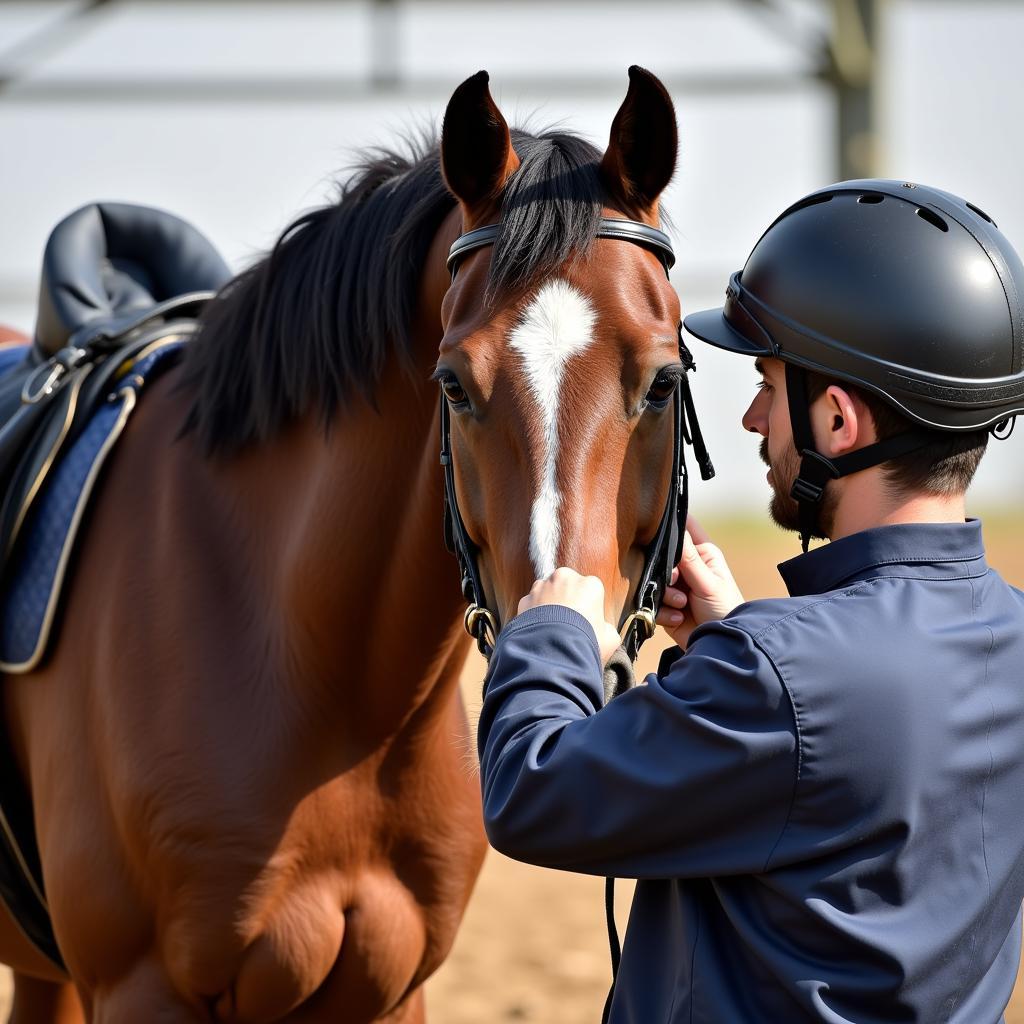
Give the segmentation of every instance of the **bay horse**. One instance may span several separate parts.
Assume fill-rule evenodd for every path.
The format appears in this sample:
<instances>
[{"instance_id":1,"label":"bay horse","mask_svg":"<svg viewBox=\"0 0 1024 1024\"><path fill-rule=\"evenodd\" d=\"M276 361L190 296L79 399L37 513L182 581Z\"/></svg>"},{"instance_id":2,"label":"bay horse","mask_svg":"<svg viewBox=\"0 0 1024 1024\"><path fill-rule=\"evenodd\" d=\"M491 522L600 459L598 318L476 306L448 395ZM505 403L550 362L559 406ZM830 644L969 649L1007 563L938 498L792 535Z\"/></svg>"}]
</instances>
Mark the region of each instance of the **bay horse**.
<instances>
[{"instance_id":1,"label":"bay horse","mask_svg":"<svg viewBox=\"0 0 1024 1024\"><path fill-rule=\"evenodd\" d=\"M570 133L510 131L480 71L453 92L439 142L371 154L332 203L296 219L265 258L229 284L211 304L182 362L154 383L112 456L67 595L56 649L36 672L4 679L4 708L14 753L31 795L48 905L66 974L31 946L7 914L0 915L0 958L16 971L15 1023L414 1022L425 1020L422 984L447 954L485 853L479 792L457 680L468 650L458 576L442 537L438 382L451 419L450 442L461 519L474 544L484 600L500 625L535 578L564 562L604 580L610 621L622 621L665 504L674 437L665 406L679 372L679 304L655 251L598 234L602 216L659 224L659 197L675 170L677 139L673 104L655 76L635 67L604 153ZM495 244L466 253L453 280L445 256L462 233L500 220Z\"/></svg>"}]
</instances>

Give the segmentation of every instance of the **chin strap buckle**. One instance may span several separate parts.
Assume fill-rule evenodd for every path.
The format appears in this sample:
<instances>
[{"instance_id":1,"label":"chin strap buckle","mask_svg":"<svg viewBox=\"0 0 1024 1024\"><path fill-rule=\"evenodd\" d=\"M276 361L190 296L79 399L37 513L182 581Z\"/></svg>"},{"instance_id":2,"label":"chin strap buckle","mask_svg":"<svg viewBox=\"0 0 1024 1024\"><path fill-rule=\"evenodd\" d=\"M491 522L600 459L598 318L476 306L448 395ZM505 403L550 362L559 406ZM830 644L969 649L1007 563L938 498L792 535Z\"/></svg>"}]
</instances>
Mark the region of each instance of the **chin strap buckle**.
<instances>
[{"instance_id":1,"label":"chin strap buckle","mask_svg":"<svg viewBox=\"0 0 1024 1024\"><path fill-rule=\"evenodd\" d=\"M825 487L829 480L837 479L841 475L839 469L832 461L812 450L806 448L802 453L800 471L791 488L790 495L795 501L817 504L821 501Z\"/></svg>"},{"instance_id":2,"label":"chin strap buckle","mask_svg":"<svg viewBox=\"0 0 1024 1024\"><path fill-rule=\"evenodd\" d=\"M793 484L789 495L795 500L799 502L807 502L815 504L819 503L824 493L824 487L806 480L801 477L797 477Z\"/></svg>"}]
</instances>

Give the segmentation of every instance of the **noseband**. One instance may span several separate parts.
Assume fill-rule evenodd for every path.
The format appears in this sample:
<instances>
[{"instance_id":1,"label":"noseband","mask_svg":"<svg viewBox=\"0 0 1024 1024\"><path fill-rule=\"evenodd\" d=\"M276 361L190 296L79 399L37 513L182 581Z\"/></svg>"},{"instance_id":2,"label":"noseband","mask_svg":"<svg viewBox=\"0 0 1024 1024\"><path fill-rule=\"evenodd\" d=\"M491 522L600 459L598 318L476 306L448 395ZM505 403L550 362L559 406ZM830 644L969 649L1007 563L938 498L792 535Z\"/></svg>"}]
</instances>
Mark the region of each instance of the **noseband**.
<instances>
[{"instance_id":1,"label":"noseband","mask_svg":"<svg viewBox=\"0 0 1024 1024\"><path fill-rule=\"evenodd\" d=\"M688 505L688 477L684 454L684 442L693 446L702 479L709 480L715 473L701 435L689 383L689 372L697 367L684 341L680 323L678 339L680 359L685 371L677 382L673 398L674 423L672 471L665 508L656 535L646 550L644 566L635 594L633 609L626 617L619 632L628 657L634 662L643 643L655 633L655 617L664 591L681 556ZM445 478L444 533L447 549L457 556L462 576L462 593L468 605L464 623L484 657L489 659L500 628L495 614L487 608L477 565L478 549L469 536L457 500L451 449L449 406L443 392L440 398L441 460ZM602 217L595 237L623 240L654 251L668 274L676 259L667 234L642 222ZM477 249L494 244L503 225L493 223L462 234L451 246L447 263L453 281L462 259Z\"/></svg>"}]
</instances>

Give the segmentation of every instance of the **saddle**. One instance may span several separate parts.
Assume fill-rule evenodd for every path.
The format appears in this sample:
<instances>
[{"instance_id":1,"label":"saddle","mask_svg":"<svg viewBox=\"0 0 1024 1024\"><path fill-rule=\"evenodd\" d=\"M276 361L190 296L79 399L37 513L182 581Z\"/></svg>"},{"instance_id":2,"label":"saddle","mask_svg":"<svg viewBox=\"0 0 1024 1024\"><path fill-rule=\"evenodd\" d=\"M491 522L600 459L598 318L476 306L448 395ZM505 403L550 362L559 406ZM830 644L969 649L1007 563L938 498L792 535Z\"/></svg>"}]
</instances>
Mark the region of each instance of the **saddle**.
<instances>
[{"instance_id":1,"label":"saddle","mask_svg":"<svg viewBox=\"0 0 1024 1024\"><path fill-rule=\"evenodd\" d=\"M173 335L187 338L203 305L231 276L226 264L205 237L181 219L162 211L128 204L104 203L84 206L61 221L50 235L44 254L35 338L21 362L0 377L0 576L5 569L31 506L60 456L107 397L119 372L157 339Z\"/></svg>"},{"instance_id":2,"label":"saddle","mask_svg":"<svg viewBox=\"0 0 1024 1024\"><path fill-rule=\"evenodd\" d=\"M141 387L177 359L202 307L232 275L210 242L190 225L167 212L129 204L101 203L84 206L61 221L50 235L44 255L34 342L17 353L5 346L0 361L0 588L3 647L10 649L9 633L27 589L44 594L44 614L33 624L24 657L4 654L0 666L3 672L30 672L43 657L72 545L101 466L124 427ZM0 742L0 896L32 942L60 967L64 966L48 914L30 803L7 742ZM48 505L59 505L56 532L51 521L35 530ZM64 493L47 498L59 483Z\"/></svg>"}]
</instances>

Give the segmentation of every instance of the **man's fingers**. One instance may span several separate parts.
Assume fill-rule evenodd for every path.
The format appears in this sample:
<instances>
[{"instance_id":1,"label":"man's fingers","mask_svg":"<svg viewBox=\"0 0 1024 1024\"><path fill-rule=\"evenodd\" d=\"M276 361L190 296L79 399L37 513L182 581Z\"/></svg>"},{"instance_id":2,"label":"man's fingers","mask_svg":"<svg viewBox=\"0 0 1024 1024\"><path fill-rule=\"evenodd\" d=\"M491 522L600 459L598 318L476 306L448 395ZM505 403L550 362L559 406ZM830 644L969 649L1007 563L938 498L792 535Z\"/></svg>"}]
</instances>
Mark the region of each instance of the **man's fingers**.
<instances>
[{"instance_id":1,"label":"man's fingers","mask_svg":"<svg viewBox=\"0 0 1024 1024\"><path fill-rule=\"evenodd\" d=\"M676 627L682 623L685 617L684 612L670 608L662 607L658 612L655 620L657 624L667 628L672 628Z\"/></svg>"},{"instance_id":2,"label":"man's fingers","mask_svg":"<svg viewBox=\"0 0 1024 1024\"><path fill-rule=\"evenodd\" d=\"M680 566L682 576L689 588L707 594L712 592L717 578L713 572L705 563L694 544L690 534L686 533L684 537L683 557Z\"/></svg>"},{"instance_id":3,"label":"man's fingers","mask_svg":"<svg viewBox=\"0 0 1024 1024\"><path fill-rule=\"evenodd\" d=\"M708 542L695 544L697 551L704 563L711 568L724 563L724 556L720 549L715 544Z\"/></svg>"},{"instance_id":4,"label":"man's fingers","mask_svg":"<svg viewBox=\"0 0 1024 1024\"><path fill-rule=\"evenodd\" d=\"M686 531L693 540L695 545L700 545L709 542L711 538L703 527L695 517L688 514L686 524Z\"/></svg>"}]
</instances>

